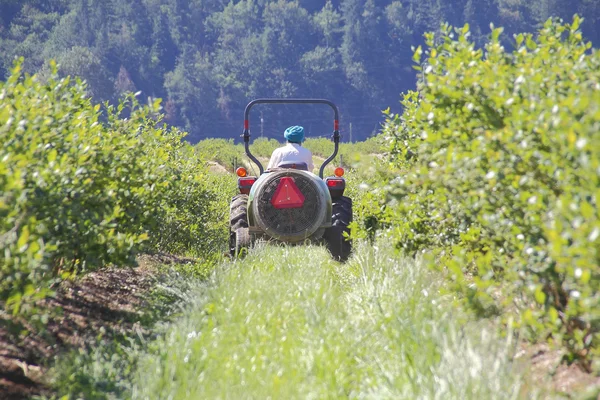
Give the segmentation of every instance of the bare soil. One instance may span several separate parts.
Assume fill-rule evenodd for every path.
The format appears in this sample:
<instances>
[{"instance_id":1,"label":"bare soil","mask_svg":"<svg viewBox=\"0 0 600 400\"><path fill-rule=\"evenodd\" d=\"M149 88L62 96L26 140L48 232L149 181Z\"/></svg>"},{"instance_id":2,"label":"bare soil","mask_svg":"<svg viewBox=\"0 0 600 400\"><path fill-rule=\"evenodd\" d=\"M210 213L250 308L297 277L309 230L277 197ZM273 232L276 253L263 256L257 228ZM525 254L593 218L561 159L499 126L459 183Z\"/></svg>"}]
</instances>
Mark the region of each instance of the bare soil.
<instances>
[{"instance_id":1,"label":"bare soil","mask_svg":"<svg viewBox=\"0 0 600 400\"><path fill-rule=\"evenodd\" d=\"M50 365L59 353L74 348L82 348L95 342L98 332L102 332L106 335L120 335L140 328L139 321L147 304L148 294L156 282L156 265L187 262L190 260L167 255L140 256L139 267L126 269L108 268L94 272L74 281L61 283L54 296L40 303L38 307L57 310L57 316L52 318L40 329L25 321L20 321L30 330L28 334L10 332L14 322L9 315L0 313L0 398L8 400L29 398L34 395L49 394L51 390L46 386L44 378Z\"/></svg>"},{"instance_id":2,"label":"bare soil","mask_svg":"<svg viewBox=\"0 0 600 400\"><path fill-rule=\"evenodd\" d=\"M229 174L230 172L226 167L216 162L210 161L209 163L208 161L209 170L211 173L222 174Z\"/></svg>"},{"instance_id":3,"label":"bare soil","mask_svg":"<svg viewBox=\"0 0 600 400\"><path fill-rule=\"evenodd\" d=\"M570 365L562 362L562 352L558 350L553 350L546 344L529 344L523 343L515 358L527 360L530 365L530 372L533 380L539 383L543 382L550 386L552 391L563 394L567 396L571 394L582 393L589 389L595 388L597 398L600 399L600 376L595 376L592 374L588 373L575 363Z\"/></svg>"}]
</instances>

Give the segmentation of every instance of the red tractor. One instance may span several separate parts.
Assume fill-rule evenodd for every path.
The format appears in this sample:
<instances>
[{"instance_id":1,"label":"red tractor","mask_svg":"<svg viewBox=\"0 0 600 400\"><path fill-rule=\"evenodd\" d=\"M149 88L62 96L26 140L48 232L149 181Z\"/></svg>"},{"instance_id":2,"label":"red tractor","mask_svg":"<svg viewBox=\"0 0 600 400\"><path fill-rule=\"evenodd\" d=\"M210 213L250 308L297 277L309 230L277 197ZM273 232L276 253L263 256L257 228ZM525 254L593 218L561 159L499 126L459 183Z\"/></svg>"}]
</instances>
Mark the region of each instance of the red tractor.
<instances>
[{"instance_id":1,"label":"red tractor","mask_svg":"<svg viewBox=\"0 0 600 400\"><path fill-rule=\"evenodd\" d=\"M340 137L339 130L339 113L335 104L328 100L320 99L257 99L247 105L245 111L243 139L247 156L258 166L260 176L248 176L244 168L238 168L238 185L240 193L233 198L230 205L230 254L234 257L243 256L256 239L263 239L292 244L300 244L310 242L324 243L335 260L346 261L351 253L352 244L347 236L352 218L352 199L343 195L346 185L343 168L336 168L334 176L323 178L324 169L337 155ZM304 163L279 165L273 169L265 171L257 158L252 155L249 149L249 114L252 107L257 104L316 104L327 104L334 110L333 153L321 165L318 176L309 171Z\"/></svg>"}]
</instances>

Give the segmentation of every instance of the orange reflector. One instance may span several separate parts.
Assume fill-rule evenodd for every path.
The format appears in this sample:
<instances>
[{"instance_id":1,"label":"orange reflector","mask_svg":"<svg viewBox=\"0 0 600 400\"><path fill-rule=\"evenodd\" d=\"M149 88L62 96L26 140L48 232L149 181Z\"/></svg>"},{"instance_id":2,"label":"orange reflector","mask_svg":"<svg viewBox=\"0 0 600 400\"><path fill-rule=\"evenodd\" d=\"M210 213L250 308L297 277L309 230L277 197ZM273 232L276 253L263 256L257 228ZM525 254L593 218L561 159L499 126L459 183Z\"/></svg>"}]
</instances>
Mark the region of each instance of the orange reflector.
<instances>
[{"instance_id":1,"label":"orange reflector","mask_svg":"<svg viewBox=\"0 0 600 400\"><path fill-rule=\"evenodd\" d=\"M305 199L305 197L296 185L292 177L282 177L276 190L271 200L271 204L277 209L295 208L299 208L303 206Z\"/></svg>"},{"instance_id":2,"label":"orange reflector","mask_svg":"<svg viewBox=\"0 0 600 400\"><path fill-rule=\"evenodd\" d=\"M340 167L337 167L334 171L334 175L338 177L342 177L344 174L344 169Z\"/></svg>"},{"instance_id":3,"label":"orange reflector","mask_svg":"<svg viewBox=\"0 0 600 400\"><path fill-rule=\"evenodd\" d=\"M237 176L242 177L243 177L247 176L247 172L245 168L241 167L240 167L236 169L236 172Z\"/></svg>"}]
</instances>

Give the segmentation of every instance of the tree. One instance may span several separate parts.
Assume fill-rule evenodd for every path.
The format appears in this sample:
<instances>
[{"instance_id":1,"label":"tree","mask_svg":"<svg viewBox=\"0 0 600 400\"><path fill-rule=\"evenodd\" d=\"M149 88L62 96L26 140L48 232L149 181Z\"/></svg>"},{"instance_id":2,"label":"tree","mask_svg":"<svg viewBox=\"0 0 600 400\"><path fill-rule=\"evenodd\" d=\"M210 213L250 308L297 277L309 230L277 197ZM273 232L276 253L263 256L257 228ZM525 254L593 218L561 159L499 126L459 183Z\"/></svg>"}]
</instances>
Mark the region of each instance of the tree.
<instances>
[{"instance_id":1,"label":"tree","mask_svg":"<svg viewBox=\"0 0 600 400\"><path fill-rule=\"evenodd\" d=\"M4 32L0 31L0 60L5 71L11 70L14 60L19 57L24 57L25 61L22 67L26 72L33 73L40 69L43 65L46 58L44 54L44 44L48 39L60 18L59 13L47 13L32 5L25 4L20 12L16 13L11 21L10 26Z\"/></svg>"},{"instance_id":2,"label":"tree","mask_svg":"<svg viewBox=\"0 0 600 400\"><path fill-rule=\"evenodd\" d=\"M86 47L75 46L70 49L63 52L57 57L60 73L64 75L69 75L82 78L88 83L88 93L93 97L95 102L98 102L107 99L113 99L114 95L114 80L111 73L106 68L102 58Z\"/></svg>"},{"instance_id":3,"label":"tree","mask_svg":"<svg viewBox=\"0 0 600 400\"><path fill-rule=\"evenodd\" d=\"M445 21L457 26L468 22L476 42L481 43L488 34L490 22L506 27L503 43L507 48L513 44L512 33L531 30L553 15L569 20L574 12L582 13L586 19L581 28L585 37L597 44L600 40L600 3L596 0L391 0L159 0L104 1L84 0L0 0L0 74L5 74L15 57L25 56L24 70L28 72L40 71L49 59L58 59L65 67L65 73L84 75L95 98L112 101L127 88L142 91L144 96L165 97L169 108L169 122L175 121L193 133L189 138L224 135L226 131L239 129L238 115L250 98L260 96L326 96L339 103L345 122L352 122L356 137L365 136L378 126L380 110L397 103L399 93L415 86L415 73L412 68L412 48L424 44L423 31L440 32L440 24ZM281 112L265 106L262 110L268 121L284 121L287 116L297 121L316 119L314 112L298 107Z\"/></svg>"},{"instance_id":4,"label":"tree","mask_svg":"<svg viewBox=\"0 0 600 400\"><path fill-rule=\"evenodd\" d=\"M584 17L584 22L582 28L585 37L589 40L596 46L600 46L600 3L596 0L580 0L578 13Z\"/></svg>"},{"instance_id":5,"label":"tree","mask_svg":"<svg viewBox=\"0 0 600 400\"><path fill-rule=\"evenodd\" d=\"M129 73L125 67L122 65L115 81L115 93L120 97L126 93L131 92L136 92L136 88L131 78Z\"/></svg>"},{"instance_id":6,"label":"tree","mask_svg":"<svg viewBox=\"0 0 600 400\"><path fill-rule=\"evenodd\" d=\"M343 31L342 26L341 14L333 7L331 0L328 0L322 9L312 17L313 24L319 33L323 36L325 47L334 46L338 41L338 35Z\"/></svg>"},{"instance_id":7,"label":"tree","mask_svg":"<svg viewBox=\"0 0 600 400\"><path fill-rule=\"evenodd\" d=\"M464 22L469 23L471 31L476 43L480 44L484 43L487 38L490 29L489 25L492 17L499 14L498 0L467 0L464 9L463 17Z\"/></svg>"},{"instance_id":8,"label":"tree","mask_svg":"<svg viewBox=\"0 0 600 400\"><path fill-rule=\"evenodd\" d=\"M213 80L213 69L208 56L200 53L190 53L186 52L179 60L174 71L167 73L165 79L165 84L171 109L171 114L180 121L184 127L190 133L190 140L194 141L213 136L216 127L221 132L227 132L230 127L226 124L220 125L214 122L219 120L219 113L216 107L218 96L218 89ZM203 107L198 107L197 104L203 104Z\"/></svg>"}]
</instances>

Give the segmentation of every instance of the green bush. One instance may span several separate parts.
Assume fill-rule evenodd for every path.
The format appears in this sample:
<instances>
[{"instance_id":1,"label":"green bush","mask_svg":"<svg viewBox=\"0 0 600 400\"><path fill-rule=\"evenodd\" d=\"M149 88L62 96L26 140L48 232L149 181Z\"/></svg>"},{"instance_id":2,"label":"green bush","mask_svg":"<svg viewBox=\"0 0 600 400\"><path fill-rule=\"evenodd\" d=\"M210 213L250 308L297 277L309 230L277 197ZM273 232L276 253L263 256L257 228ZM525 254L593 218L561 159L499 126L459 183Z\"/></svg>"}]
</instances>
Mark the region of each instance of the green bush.
<instances>
[{"instance_id":1,"label":"green bush","mask_svg":"<svg viewBox=\"0 0 600 400\"><path fill-rule=\"evenodd\" d=\"M361 142L355 142L351 143L345 142L340 142L338 156L342 156L343 159L353 160L360 157L377 154L382 154L387 150L383 144L381 139L378 135L367 139ZM327 158L332 154L334 147L332 139L328 138L308 138L304 144L315 155L323 158Z\"/></svg>"},{"instance_id":2,"label":"green bush","mask_svg":"<svg viewBox=\"0 0 600 400\"><path fill-rule=\"evenodd\" d=\"M197 156L204 160L215 162L223 166L233 173L233 165L243 165L253 168L254 164L245 154L243 143L234 144L233 139L209 138L201 141L195 146ZM379 159L387 149L380 137L372 137L363 142L348 143L344 142L340 143L338 155L332 162L331 166L338 166L342 164L348 168L361 161ZM250 151L256 158L269 159L274 150L285 144L274 139L259 138L250 141ZM314 156L325 159L332 154L334 147L333 140L324 138L307 138L303 145L310 150ZM315 163L316 167L321 167L317 159Z\"/></svg>"},{"instance_id":3,"label":"green bush","mask_svg":"<svg viewBox=\"0 0 600 400\"><path fill-rule=\"evenodd\" d=\"M0 85L0 235L0 302L15 314L27 311L34 301L47 295L52 282L109 264L122 266L134 264L136 252L146 249L180 252L209 252L213 244L205 239L214 231L219 231L221 222L213 219L212 204L217 195L209 189L205 168L196 161L191 147L182 141L184 134L160 125L159 101L142 108L131 95L117 107L107 106L105 124L100 121L100 106L94 106L85 94L85 87L81 82L57 78L56 65L52 65L53 75L45 84L36 76L23 75L18 62L8 80Z\"/></svg>"},{"instance_id":4,"label":"green bush","mask_svg":"<svg viewBox=\"0 0 600 400\"><path fill-rule=\"evenodd\" d=\"M402 116L388 114L384 133L395 141L392 159L408 172L395 180L388 192L395 211L393 234L399 246L409 252L432 250L442 259L457 287L478 311L484 314L505 311L508 320L513 319L536 338L562 343L569 351L569 357L578 359L591 370L600 337L600 154L600 54L583 41L579 29L580 19L576 16L571 25L549 20L537 35L523 34L515 36L515 50L508 53L499 40L502 29L493 29L491 39L484 49L477 49L470 39L469 26L459 29L443 26L439 35L426 34L427 50L417 49L414 56L422 75L419 91L404 95Z\"/></svg>"}]
</instances>

